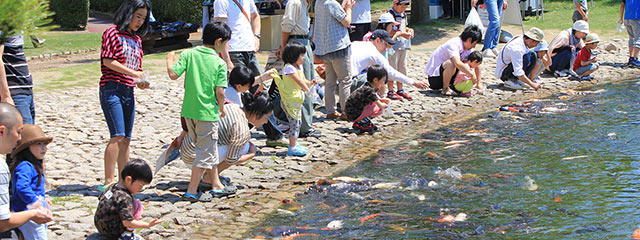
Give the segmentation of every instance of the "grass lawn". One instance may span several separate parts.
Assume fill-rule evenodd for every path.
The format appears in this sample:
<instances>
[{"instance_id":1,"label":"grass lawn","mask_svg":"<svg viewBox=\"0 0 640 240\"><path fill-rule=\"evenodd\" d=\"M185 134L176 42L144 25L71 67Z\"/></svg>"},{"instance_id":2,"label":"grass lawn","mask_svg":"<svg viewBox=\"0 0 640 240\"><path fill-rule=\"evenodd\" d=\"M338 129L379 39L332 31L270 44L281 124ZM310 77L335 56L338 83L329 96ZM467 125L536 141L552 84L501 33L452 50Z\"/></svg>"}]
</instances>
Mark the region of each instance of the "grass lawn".
<instances>
[{"instance_id":1,"label":"grass lawn","mask_svg":"<svg viewBox=\"0 0 640 240\"><path fill-rule=\"evenodd\" d=\"M620 0L597 0L593 2L593 8L591 5L591 1L588 2L589 12L589 17L588 21L590 25L590 30L605 38L616 36L627 36L627 32L617 33L616 29L619 16ZM545 21L543 22L541 17L536 21L535 16L527 16L524 22L526 28L533 27L537 27L543 29L569 29L572 25L572 18L574 9L573 2L569 0L553 0L551 1L545 1Z\"/></svg>"},{"instance_id":2,"label":"grass lawn","mask_svg":"<svg viewBox=\"0 0 640 240\"><path fill-rule=\"evenodd\" d=\"M44 54L71 52L75 50L81 50L100 47L101 41L101 33L73 32L61 32L51 31L38 34L38 38L42 39L46 39L46 42L38 48L34 48L31 42L30 38L26 37L25 40L24 51L26 56L36 56Z\"/></svg>"},{"instance_id":3,"label":"grass lawn","mask_svg":"<svg viewBox=\"0 0 640 240\"><path fill-rule=\"evenodd\" d=\"M387 10L391 7L393 6L392 1L386 0L372 0L371 3L371 11L382 10ZM377 19L372 19L372 21L377 22Z\"/></svg>"}]
</instances>

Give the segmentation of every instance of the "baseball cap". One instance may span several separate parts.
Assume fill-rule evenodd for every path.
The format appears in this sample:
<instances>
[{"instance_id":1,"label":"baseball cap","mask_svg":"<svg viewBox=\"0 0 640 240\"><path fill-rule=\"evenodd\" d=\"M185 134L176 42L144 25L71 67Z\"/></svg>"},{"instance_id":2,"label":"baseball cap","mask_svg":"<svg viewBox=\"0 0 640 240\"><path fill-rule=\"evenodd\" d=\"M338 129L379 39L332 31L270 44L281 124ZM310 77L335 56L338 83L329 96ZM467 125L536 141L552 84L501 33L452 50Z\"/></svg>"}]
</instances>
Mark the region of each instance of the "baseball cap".
<instances>
[{"instance_id":1,"label":"baseball cap","mask_svg":"<svg viewBox=\"0 0 640 240\"><path fill-rule=\"evenodd\" d=\"M387 12L387 13L382 14L379 18L378 23L388 23L401 24L396 21L395 20L392 14Z\"/></svg>"},{"instance_id":2,"label":"baseball cap","mask_svg":"<svg viewBox=\"0 0 640 240\"><path fill-rule=\"evenodd\" d=\"M379 38L393 45L397 42L393 40L392 39L387 31L380 29L376 29L372 34L370 40L373 40Z\"/></svg>"},{"instance_id":3,"label":"baseball cap","mask_svg":"<svg viewBox=\"0 0 640 240\"><path fill-rule=\"evenodd\" d=\"M534 52L543 51L548 51L548 44L546 40L543 40L539 42L538 45L535 46L533 50Z\"/></svg>"},{"instance_id":4,"label":"baseball cap","mask_svg":"<svg viewBox=\"0 0 640 240\"><path fill-rule=\"evenodd\" d=\"M583 33L589 34L589 26L588 22L587 22L583 20L577 20L573 25L572 29L577 30L575 31L585 32Z\"/></svg>"}]
</instances>

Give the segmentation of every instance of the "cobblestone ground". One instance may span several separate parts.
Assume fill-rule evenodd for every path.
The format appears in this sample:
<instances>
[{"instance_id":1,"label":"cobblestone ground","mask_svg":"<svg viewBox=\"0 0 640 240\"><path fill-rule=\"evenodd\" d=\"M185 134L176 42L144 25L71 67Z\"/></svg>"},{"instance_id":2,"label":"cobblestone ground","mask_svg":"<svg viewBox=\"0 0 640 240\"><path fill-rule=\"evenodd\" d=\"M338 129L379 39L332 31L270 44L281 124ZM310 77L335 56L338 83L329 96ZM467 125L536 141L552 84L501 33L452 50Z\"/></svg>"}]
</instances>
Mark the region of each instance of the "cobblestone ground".
<instances>
[{"instance_id":1,"label":"cobblestone ground","mask_svg":"<svg viewBox=\"0 0 640 240\"><path fill-rule=\"evenodd\" d=\"M470 98L444 97L434 91L420 91L411 87L407 87L414 101L395 101L390 105L396 115L390 119L379 118L374 120L383 131L374 135L357 136L351 129L351 123L326 120L322 112L316 110L314 126L324 133L324 137L303 139L301 143L309 147L310 153L305 157L286 157L286 148L269 148L264 146L264 134L254 130L252 139L259 147L259 156L245 165L232 167L222 174L231 178L233 183L245 187L230 198L215 199L210 203L191 203L180 201L180 197L187 187L190 170L178 159L159 171L147 189L136 195L145 205L144 219L161 218L166 222L152 228L137 231L146 239L181 239L194 238L217 239L241 238L247 229L275 210L280 204L280 200L293 197L319 178L331 175L362 157L419 132L428 130L448 122L468 117L492 109L503 103L545 96L567 89L592 85L602 81L615 80L637 76L640 71L621 67L626 60L626 39L601 42L599 57L603 65L592 82L571 81L566 78L544 77L544 89L536 92L530 89L514 92L501 87L499 81L493 78L494 59L486 59L483 65L483 81L488 87L485 95L477 95ZM77 239L94 238L96 230L93 221L98 195L97 186L103 182L103 152L108 140L108 132L98 100L98 86L90 88L80 88L36 93L37 121L48 135L55 137L45 161L48 187L48 198L52 200L55 220L48 228L50 239ZM165 75L151 76L152 87L149 91L136 89L136 119L131 146L131 158L146 159L153 167L163 145L169 144L180 131L179 114L183 91L182 80L172 81ZM408 64L409 76L421 80L426 79L423 70L430 55L430 51L410 51ZM606 51L610 44L617 45L617 50Z\"/></svg>"}]
</instances>

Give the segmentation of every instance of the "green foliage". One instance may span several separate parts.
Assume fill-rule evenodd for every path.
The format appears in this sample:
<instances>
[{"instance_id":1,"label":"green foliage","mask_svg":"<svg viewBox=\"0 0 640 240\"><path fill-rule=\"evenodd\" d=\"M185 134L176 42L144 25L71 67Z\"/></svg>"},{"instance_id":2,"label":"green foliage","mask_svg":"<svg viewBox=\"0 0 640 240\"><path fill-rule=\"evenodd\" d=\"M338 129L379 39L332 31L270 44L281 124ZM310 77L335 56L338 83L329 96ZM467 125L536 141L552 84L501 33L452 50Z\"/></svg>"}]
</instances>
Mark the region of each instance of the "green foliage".
<instances>
[{"instance_id":1,"label":"green foliage","mask_svg":"<svg viewBox=\"0 0 640 240\"><path fill-rule=\"evenodd\" d=\"M21 0L17 1L11 0L0 0L0 42L4 42L7 37L23 33L27 34L31 34L37 31L36 28L50 23L52 21L48 18L52 15L49 11L48 0Z\"/></svg>"},{"instance_id":2,"label":"green foliage","mask_svg":"<svg viewBox=\"0 0 640 240\"><path fill-rule=\"evenodd\" d=\"M202 19L202 6L203 0L182 0L178 1L172 0L151 0L152 6L152 11L155 18L159 21L166 22L183 21L193 23L200 23ZM91 9L97 11L109 13L115 13L124 0L91 0Z\"/></svg>"},{"instance_id":3,"label":"green foliage","mask_svg":"<svg viewBox=\"0 0 640 240\"><path fill-rule=\"evenodd\" d=\"M87 26L89 14L89 0L50 0L50 8L55 14L55 22L64 28L83 29Z\"/></svg>"}]
</instances>

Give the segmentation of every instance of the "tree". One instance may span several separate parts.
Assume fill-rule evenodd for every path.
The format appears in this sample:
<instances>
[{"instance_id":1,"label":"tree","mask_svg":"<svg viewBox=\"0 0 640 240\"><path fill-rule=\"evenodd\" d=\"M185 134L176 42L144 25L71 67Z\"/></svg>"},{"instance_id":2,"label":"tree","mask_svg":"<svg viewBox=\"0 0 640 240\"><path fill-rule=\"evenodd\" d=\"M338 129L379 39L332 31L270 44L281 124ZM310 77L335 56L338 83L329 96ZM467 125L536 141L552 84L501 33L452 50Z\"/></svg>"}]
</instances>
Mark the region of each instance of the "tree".
<instances>
[{"instance_id":1,"label":"tree","mask_svg":"<svg viewBox=\"0 0 640 240\"><path fill-rule=\"evenodd\" d=\"M412 0L411 3L411 7L410 24L412 25L416 25L423 24L427 22L429 18L429 0Z\"/></svg>"},{"instance_id":2,"label":"tree","mask_svg":"<svg viewBox=\"0 0 640 240\"><path fill-rule=\"evenodd\" d=\"M49 12L48 0L0 0L0 43L4 42L9 36L19 35L23 33L27 35L36 32L38 27L51 23L51 19L52 13ZM39 31L43 30L41 27Z\"/></svg>"}]
</instances>

